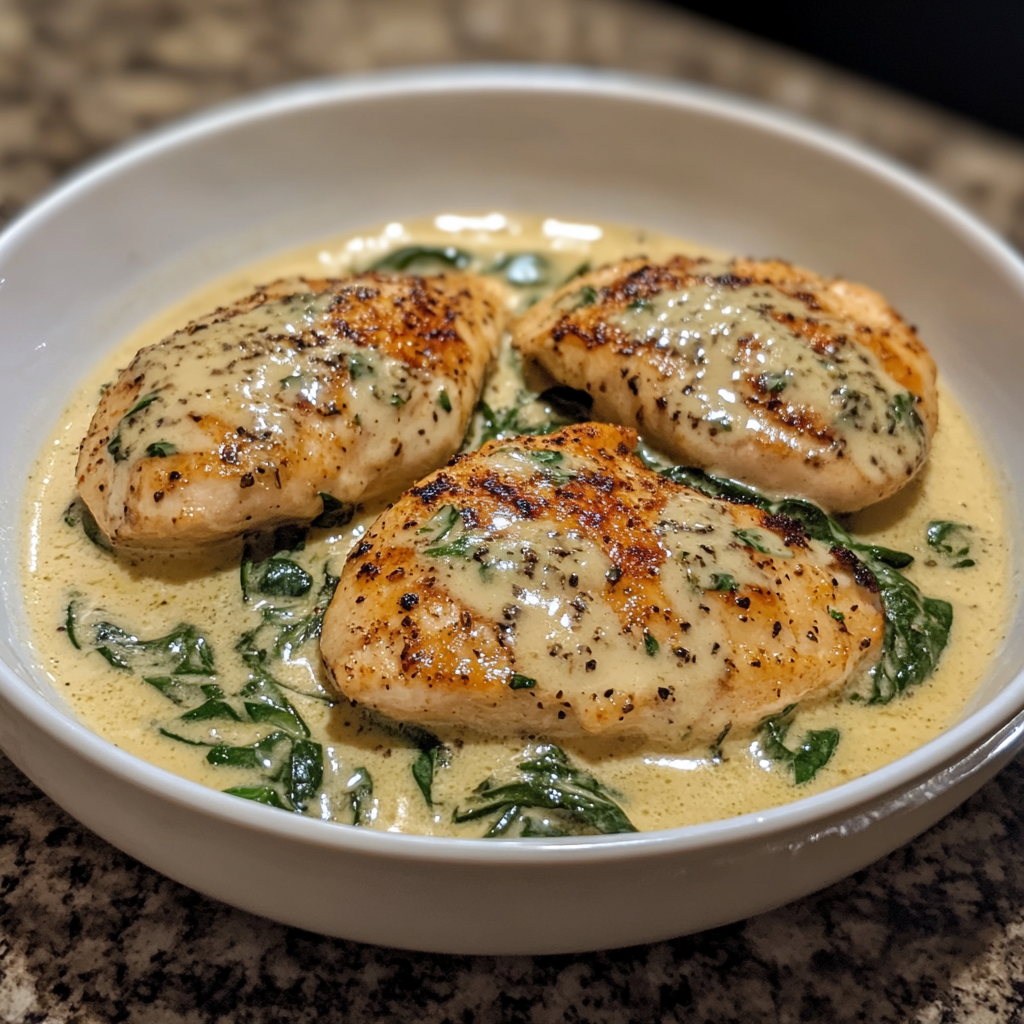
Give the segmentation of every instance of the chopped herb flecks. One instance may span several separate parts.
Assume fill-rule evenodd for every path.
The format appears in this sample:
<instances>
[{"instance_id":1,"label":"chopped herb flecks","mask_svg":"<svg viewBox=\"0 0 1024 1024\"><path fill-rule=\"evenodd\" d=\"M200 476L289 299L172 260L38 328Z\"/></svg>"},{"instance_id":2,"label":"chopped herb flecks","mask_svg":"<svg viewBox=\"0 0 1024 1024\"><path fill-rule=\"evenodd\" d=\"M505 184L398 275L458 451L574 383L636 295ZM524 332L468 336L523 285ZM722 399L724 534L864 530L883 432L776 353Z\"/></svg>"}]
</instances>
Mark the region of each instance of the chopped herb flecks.
<instances>
[{"instance_id":1,"label":"chopped herb flecks","mask_svg":"<svg viewBox=\"0 0 1024 1024\"><path fill-rule=\"evenodd\" d=\"M902 392L892 397L886 405L886 414L889 434L894 434L897 429L903 429L917 435L924 435L924 424L916 408L918 400L911 392Z\"/></svg>"},{"instance_id":2,"label":"chopped herb flecks","mask_svg":"<svg viewBox=\"0 0 1024 1024\"><path fill-rule=\"evenodd\" d=\"M764 372L757 378L757 382L760 388L764 391L771 394L777 394L783 391L787 386L792 375L790 372L776 373Z\"/></svg>"}]
</instances>

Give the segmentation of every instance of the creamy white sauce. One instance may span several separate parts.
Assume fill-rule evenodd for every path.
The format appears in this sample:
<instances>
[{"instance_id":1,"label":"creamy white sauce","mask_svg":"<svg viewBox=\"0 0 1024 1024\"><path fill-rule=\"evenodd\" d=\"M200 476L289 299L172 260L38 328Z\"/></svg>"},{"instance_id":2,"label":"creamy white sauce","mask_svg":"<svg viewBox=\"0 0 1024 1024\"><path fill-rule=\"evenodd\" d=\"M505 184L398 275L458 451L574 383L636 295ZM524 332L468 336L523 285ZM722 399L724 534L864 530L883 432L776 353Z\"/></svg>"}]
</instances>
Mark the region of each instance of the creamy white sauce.
<instances>
[{"instance_id":1,"label":"creamy white sauce","mask_svg":"<svg viewBox=\"0 0 1024 1024\"><path fill-rule=\"evenodd\" d=\"M303 330L315 331L334 297L328 293L320 296L295 295L267 303L231 318L217 318L199 330L185 332L166 345L149 348L134 364L134 370L146 377L142 390L154 399L138 412L124 418L118 429L122 462L140 457L147 444L167 442L186 452L208 443L207 434L198 431L184 407L200 406L205 415L242 427L248 434L263 437L294 434L293 406L300 405L320 409L324 415L342 415L352 429L376 418L408 402L414 371L398 361L353 345L337 354L348 363L343 401L338 408L324 381L336 372L315 347L296 347L288 341Z\"/></svg>"},{"instance_id":2,"label":"creamy white sauce","mask_svg":"<svg viewBox=\"0 0 1024 1024\"><path fill-rule=\"evenodd\" d=\"M38 664L86 724L118 746L171 771L217 789L253 784L252 770L207 763L206 749L170 739L158 729L177 730L181 709L138 675L113 668L96 651L75 650L66 633L68 602L79 601L83 625L108 620L145 639L165 635L182 622L195 623L213 650L217 677L232 692L249 671L236 648L240 636L263 622L260 601L242 602L239 581L240 543L195 558L186 553L113 558L64 521L64 511L75 495L74 464L101 386L144 345L152 344L189 320L251 291L256 283L291 274L334 275L361 268L381 253L408 243L454 244L477 253L485 268L514 252L543 252L551 263L546 284L509 289L509 306L519 308L579 267L643 253L657 260L678 252L700 255L699 247L651 233L506 215L461 218L450 215L429 223L400 224L306 248L234 274L159 315L103 358L44 445L27 487L23 584ZM704 750L668 755L645 750L640 742L567 741L562 744L571 758L621 794L621 805L638 829L655 829L721 818L784 803L862 775L914 749L954 723L1003 637L1009 596L1003 498L981 444L946 388L940 388L940 424L928 465L901 494L854 517L853 529L872 541L912 553L917 561L905 573L927 594L954 603L952 640L932 678L888 705L865 707L837 699L800 712L791 739L810 729L839 727L842 737L833 759L811 782L795 787L789 770L762 757L749 735L727 739L719 764ZM481 835L489 821L452 825L451 813L485 777L508 770L525 748L522 739L497 740L452 734L452 760L435 775L433 808L427 806L410 773L418 752L408 741L369 726L348 704L330 705L314 643L274 667L274 673L324 751L324 784L308 812L330 820L351 821L349 790L363 767L374 781L365 823L377 828L432 834ZM316 581L310 598L280 603L300 617L329 569L334 575L376 512L368 508L341 531L314 531L303 550L291 555ZM956 569L926 544L926 528L934 519L968 523L972 566ZM494 410L509 408L523 386L507 350L484 395ZM192 722L190 737L239 742L270 733L271 726ZM606 566L580 557L581 571L602 574Z\"/></svg>"}]
</instances>

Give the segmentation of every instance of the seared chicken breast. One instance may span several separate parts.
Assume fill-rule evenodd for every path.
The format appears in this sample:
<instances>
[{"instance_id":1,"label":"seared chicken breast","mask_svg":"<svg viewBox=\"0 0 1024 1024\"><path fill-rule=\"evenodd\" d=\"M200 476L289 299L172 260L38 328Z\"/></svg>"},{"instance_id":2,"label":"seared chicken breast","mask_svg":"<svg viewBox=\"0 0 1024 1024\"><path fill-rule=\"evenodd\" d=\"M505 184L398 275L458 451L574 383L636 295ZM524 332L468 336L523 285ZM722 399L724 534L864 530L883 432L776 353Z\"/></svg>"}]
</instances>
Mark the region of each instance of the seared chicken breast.
<instances>
[{"instance_id":1,"label":"seared chicken breast","mask_svg":"<svg viewBox=\"0 0 1024 1024\"><path fill-rule=\"evenodd\" d=\"M915 332L872 289L840 279L829 279L780 261L731 260L725 263L679 256L659 265L635 258L577 278L534 306L514 327L513 342L522 354L561 384L590 393L595 418L635 426L645 440L677 460L724 476L738 478L774 493L802 495L833 511L854 511L889 496L905 485L925 462L937 423L936 368Z\"/></svg>"},{"instance_id":2,"label":"seared chicken breast","mask_svg":"<svg viewBox=\"0 0 1024 1024\"><path fill-rule=\"evenodd\" d=\"M637 439L633 430L588 422L545 436L491 442L474 454L461 455L413 488L375 522L349 557L324 621L321 648L329 676L344 697L398 720L430 726L458 725L493 734L526 733L548 737L637 735L675 749L712 741L726 726L745 731L791 703L833 695L857 670L869 667L881 645L883 619L873 580L849 553L810 540L798 522L748 506L711 499L647 469L632 453Z\"/></svg>"},{"instance_id":3,"label":"seared chicken breast","mask_svg":"<svg viewBox=\"0 0 1024 1024\"><path fill-rule=\"evenodd\" d=\"M502 331L504 302L497 287L480 276L453 273L430 278L366 273L345 279L289 279L276 281L228 307L217 310L140 352L103 396L81 447L77 471L79 491L99 525L115 546L164 547L213 541L290 522L307 523L325 511L395 494L450 457L459 445Z\"/></svg>"}]
</instances>

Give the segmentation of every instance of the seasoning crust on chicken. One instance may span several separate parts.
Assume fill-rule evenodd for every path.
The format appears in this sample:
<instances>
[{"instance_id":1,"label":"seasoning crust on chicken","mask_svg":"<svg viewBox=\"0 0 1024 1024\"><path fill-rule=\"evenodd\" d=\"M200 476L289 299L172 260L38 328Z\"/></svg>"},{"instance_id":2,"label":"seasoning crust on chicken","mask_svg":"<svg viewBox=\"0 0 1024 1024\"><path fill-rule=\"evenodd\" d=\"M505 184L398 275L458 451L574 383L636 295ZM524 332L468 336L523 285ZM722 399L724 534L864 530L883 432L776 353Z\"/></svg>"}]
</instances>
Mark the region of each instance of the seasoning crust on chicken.
<instances>
[{"instance_id":1,"label":"seasoning crust on chicken","mask_svg":"<svg viewBox=\"0 0 1024 1024\"><path fill-rule=\"evenodd\" d=\"M459 446L503 328L503 298L497 286L475 275L452 273L434 277L392 276L371 272L344 279L281 279L141 350L103 396L81 448L77 472L79 491L97 522L115 546L156 548L214 541L291 522L308 523L323 512L396 493L450 457Z\"/></svg>"},{"instance_id":2,"label":"seasoning crust on chicken","mask_svg":"<svg viewBox=\"0 0 1024 1024\"><path fill-rule=\"evenodd\" d=\"M595 418L637 427L644 439L678 461L747 482L778 495L798 494L834 511L854 511L893 494L907 483L926 461L938 418L935 364L916 334L876 291L842 279L829 279L778 260L733 259L727 262L677 256L658 264L639 258L611 265L574 279L529 310L513 328L513 343L525 357L561 384L590 393Z\"/></svg>"},{"instance_id":3,"label":"seasoning crust on chicken","mask_svg":"<svg viewBox=\"0 0 1024 1024\"><path fill-rule=\"evenodd\" d=\"M881 645L883 622L877 593L852 556L808 538L799 522L749 506L714 500L649 470L633 454L637 434L629 429L588 422L545 436L491 442L476 453L458 456L412 489L375 521L349 558L324 621L321 648L328 674L343 697L398 720L436 727L458 725L493 734L527 733L551 738L633 735L676 749L713 741L727 725L744 731L796 701L811 702L838 692L856 671L871 665Z\"/></svg>"}]
</instances>

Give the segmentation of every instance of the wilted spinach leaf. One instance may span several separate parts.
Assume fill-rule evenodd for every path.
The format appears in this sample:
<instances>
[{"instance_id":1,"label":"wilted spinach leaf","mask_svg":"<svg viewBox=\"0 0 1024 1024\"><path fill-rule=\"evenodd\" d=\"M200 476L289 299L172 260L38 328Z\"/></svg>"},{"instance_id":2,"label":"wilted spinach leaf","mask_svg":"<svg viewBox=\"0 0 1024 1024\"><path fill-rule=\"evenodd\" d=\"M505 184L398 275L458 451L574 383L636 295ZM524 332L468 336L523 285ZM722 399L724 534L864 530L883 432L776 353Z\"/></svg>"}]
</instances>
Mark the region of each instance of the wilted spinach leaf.
<instances>
[{"instance_id":1,"label":"wilted spinach leaf","mask_svg":"<svg viewBox=\"0 0 1024 1024\"><path fill-rule=\"evenodd\" d=\"M235 648L249 667L260 666L262 670L268 658L281 658L287 660L303 645L320 637L323 619L340 579L330 574L325 567L323 581L312 606L293 608L280 608L270 603L261 609L262 620L259 625L242 636Z\"/></svg>"},{"instance_id":2,"label":"wilted spinach leaf","mask_svg":"<svg viewBox=\"0 0 1024 1024\"><path fill-rule=\"evenodd\" d=\"M441 268L466 269L473 261L470 253L452 246L439 247L433 246L411 245L394 250L373 263L370 269L380 271L415 272Z\"/></svg>"},{"instance_id":3,"label":"wilted spinach leaf","mask_svg":"<svg viewBox=\"0 0 1024 1024\"><path fill-rule=\"evenodd\" d=\"M319 528L335 529L347 525L353 518L356 508L353 504L342 502L327 492L319 492L323 505L323 511L311 522L311 526Z\"/></svg>"},{"instance_id":4,"label":"wilted spinach leaf","mask_svg":"<svg viewBox=\"0 0 1024 1024\"><path fill-rule=\"evenodd\" d=\"M179 706L194 707L211 698L223 698L224 693L218 684L199 684L188 682L180 677L168 676L145 677L144 681L157 689L168 699Z\"/></svg>"},{"instance_id":5,"label":"wilted spinach leaf","mask_svg":"<svg viewBox=\"0 0 1024 1024\"><path fill-rule=\"evenodd\" d=\"M479 420L479 432L478 442L480 446L489 441L509 438L524 435L541 435L551 433L565 424L551 419L540 423L531 423L524 420L521 406L514 406L504 409L494 410L485 402L480 402L476 414Z\"/></svg>"},{"instance_id":6,"label":"wilted spinach leaf","mask_svg":"<svg viewBox=\"0 0 1024 1024\"><path fill-rule=\"evenodd\" d=\"M93 515L81 498L76 498L68 507L64 514L64 523L71 527L81 526L86 537L94 544L105 551L111 551L112 547L108 539L99 527Z\"/></svg>"},{"instance_id":7,"label":"wilted spinach leaf","mask_svg":"<svg viewBox=\"0 0 1024 1024\"><path fill-rule=\"evenodd\" d=\"M214 676L214 662L212 649L206 640L192 624L182 624L165 636L144 640L113 623L106 621L82 622L78 599L72 599L67 608L65 625L72 643L79 649L89 648L95 650L112 666L121 670L176 676L185 675Z\"/></svg>"},{"instance_id":8,"label":"wilted spinach leaf","mask_svg":"<svg viewBox=\"0 0 1024 1024\"><path fill-rule=\"evenodd\" d=\"M488 272L502 274L509 283L518 287L531 287L542 286L548 282L551 268L549 261L540 253L515 253L509 254L495 262Z\"/></svg>"},{"instance_id":9,"label":"wilted spinach leaf","mask_svg":"<svg viewBox=\"0 0 1024 1024\"><path fill-rule=\"evenodd\" d=\"M432 745L421 747L412 765L411 771L416 782L425 799L428 806L433 806L433 780L438 768L447 767L450 763L450 750L433 736L434 741Z\"/></svg>"},{"instance_id":10,"label":"wilted spinach leaf","mask_svg":"<svg viewBox=\"0 0 1024 1024\"><path fill-rule=\"evenodd\" d=\"M107 445L107 450L117 463L128 459L128 452L124 449L121 434L122 426L134 415L152 404L159 396L159 389L142 397L125 413L119 421L114 433Z\"/></svg>"},{"instance_id":11,"label":"wilted spinach leaf","mask_svg":"<svg viewBox=\"0 0 1024 1024\"><path fill-rule=\"evenodd\" d=\"M966 568L976 564L974 559L970 558L970 534L973 530L969 525L943 520L929 522L926 533L927 543L931 548L954 568Z\"/></svg>"},{"instance_id":12,"label":"wilted spinach leaf","mask_svg":"<svg viewBox=\"0 0 1024 1024\"><path fill-rule=\"evenodd\" d=\"M460 512L453 506L449 504L443 506L417 530L418 534L431 533L431 542L435 544L445 537L460 519Z\"/></svg>"},{"instance_id":13,"label":"wilted spinach leaf","mask_svg":"<svg viewBox=\"0 0 1024 1024\"><path fill-rule=\"evenodd\" d=\"M348 782L347 790L353 817L352 825L361 826L369 826L373 819L373 785L371 776L365 767L360 767L355 769Z\"/></svg>"},{"instance_id":14,"label":"wilted spinach leaf","mask_svg":"<svg viewBox=\"0 0 1024 1024\"><path fill-rule=\"evenodd\" d=\"M507 783L489 779L480 784L468 799L468 809L454 812L453 821L459 823L498 815L485 837L508 835L537 835L563 834L614 833L637 831L606 788L587 772L574 767L560 748L552 744L540 744L518 764L515 778ZM526 811L530 809L540 809L557 812L538 823Z\"/></svg>"},{"instance_id":15,"label":"wilted spinach leaf","mask_svg":"<svg viewBox=\"0 0 1024 1024\"><path fill-rule=\"evenodd\" d=\"M283 802L277 789L269 785L260 786L239 786L226 789L225 793L247 799L284 810L289 810Z\"/></svg>"},{"instance_id":16,"label":"wilted spinach leaf","mask_svg":"<svg viewBox=\"0 0 1024 1024\"><path fill-rule=\"evenodd\" d=\"M241 586L244 600L248 601L259 595L296 598L305 596L312 589L313 579L298 563L281 555L275 555L258 562L253 561L250 551L246 549L240 567Z\"/></svg>"},{"instance_id":17,"label":"wilted spinach leaf","mask_svg":"<svg viewBox=\"0 0 1024 1024\"><path fill-rule=\"evenodd\" d=\"M797 704L791 704L780 713L765 720L761 725L760 742L765 754L771 759L788 765L793 771L795 784L801 784L811 780L821 768L825 766L832 757L839 742L840 734L838 729L811 730L806 733L800 746L795 751L788 748L785 742Z\"/></svg>"}]
</instances>

